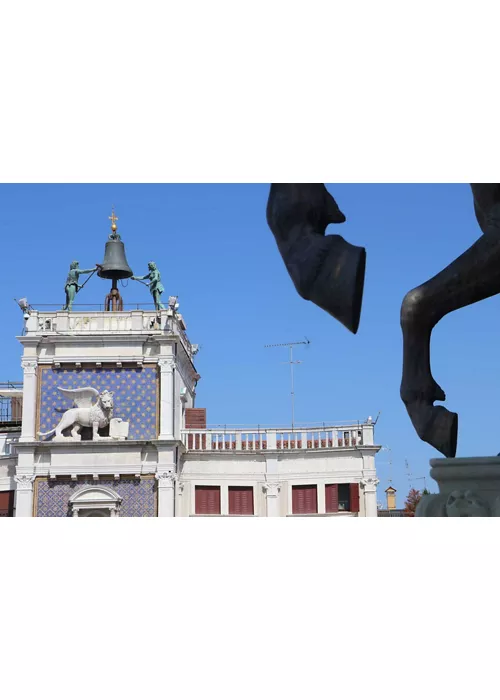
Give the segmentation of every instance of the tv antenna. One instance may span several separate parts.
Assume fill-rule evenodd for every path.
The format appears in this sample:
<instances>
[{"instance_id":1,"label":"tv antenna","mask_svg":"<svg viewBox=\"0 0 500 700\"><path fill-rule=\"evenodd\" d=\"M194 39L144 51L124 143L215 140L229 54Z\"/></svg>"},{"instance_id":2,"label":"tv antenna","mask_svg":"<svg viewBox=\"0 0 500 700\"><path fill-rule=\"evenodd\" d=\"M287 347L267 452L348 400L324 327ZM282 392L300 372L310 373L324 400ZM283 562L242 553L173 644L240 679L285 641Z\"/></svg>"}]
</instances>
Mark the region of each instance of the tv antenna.
<instances>
[{"instance_id":1,"label":"tv antenna","mask_svg":"<svg viewBox=\"0 0 500 700\"><path fill-rule=\"evenodd\" d=\"M294 380L294 373L293 368L294 364L299 364L303 361L293 361L293 347L297 345L309 345L311 341L306 338L304 339L306 340L287 343L271 344L263 346L266 348L279 347L289 347L289 359L287 363L290 365L291 387L291 408L292 418L291 425L293 431L294 425L295 403Z\"/></svg>"},{"instance_id":2,"label":"tv antenna","mask_svg":"<svg viewBox=\"0 0 500 700\"><path fill-rule=\"evenodd\" d=\"M405 459L405 466L407 474L409 485L411 489L413 487L412 480L412 476L413 476L410 470L410 467L407 459Z\"/></svg>"}]
</instances>

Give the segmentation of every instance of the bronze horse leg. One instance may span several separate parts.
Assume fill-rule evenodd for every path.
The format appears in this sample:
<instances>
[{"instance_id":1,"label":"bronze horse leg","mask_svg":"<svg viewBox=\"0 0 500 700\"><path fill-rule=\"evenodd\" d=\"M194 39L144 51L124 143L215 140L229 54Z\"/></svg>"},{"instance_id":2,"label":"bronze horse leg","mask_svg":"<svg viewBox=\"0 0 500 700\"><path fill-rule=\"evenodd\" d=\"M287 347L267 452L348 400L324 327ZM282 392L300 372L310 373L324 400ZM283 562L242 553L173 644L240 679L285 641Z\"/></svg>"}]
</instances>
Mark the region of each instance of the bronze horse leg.
<instances>
[{"instance_id":1,"label":"bronze horse leg","mask_svg":"<svg viewBox=\"0 0 500 700\"><path fill-rule=\"evenodd\" d=\"M328 224L339 224L345 222L345 217L323 184L272 184L267 207L267 220L289 274L300 296L311 301L332 315L353 333L357 332L361 310L364 282L366 253L364 248L351 245L339 235L324 235Z\"/></svg>"},{"instance_id":2,"label":"bronze horse leg","mask_svg":"<svg viewBox=\"0 0 500 700\"><path fill-rule=\"evenodd\" d=\"M420 286L410 291L404 298L401 309L401 324L403 335L403 373L401 387L401 397L406 406L410 418L420 438L434 447L447 457L454 457L456 453L458 416L441 406L434 406L434 401L445 401L445 394L432 377L430 365L430 341L433 328L446 314L500 293L500 186L496 184L472 184L472 189L476 216L483 234L471 247L437 275Z\"/></svg>"},{"instance_id":3,"label":"bronze horse leg","mask_svg":"<svg viewBox=\"0 0 500 700\"><path fill-rule=\"evenodd\" d=\"M419 437L448 457L455 457L457 440L458 416L442 406L434 406L434 401L445 401L445 394L432 377L430 365L430 340L433 327L448 313L500 293L500 184L472 184L475 213L483 234L474 245L432 279L409 292L404 298L401 310L401 325L403 333L403 374L401 386L401 397ZM364 248L353 246L337 235L324 235L328 223L343 223L346 219L323 184L272 184L267 209L267 218L290 276L299 294L325 310L355 334L359 324L363 291L366 254Z\"/></svg>"}]
</instances>

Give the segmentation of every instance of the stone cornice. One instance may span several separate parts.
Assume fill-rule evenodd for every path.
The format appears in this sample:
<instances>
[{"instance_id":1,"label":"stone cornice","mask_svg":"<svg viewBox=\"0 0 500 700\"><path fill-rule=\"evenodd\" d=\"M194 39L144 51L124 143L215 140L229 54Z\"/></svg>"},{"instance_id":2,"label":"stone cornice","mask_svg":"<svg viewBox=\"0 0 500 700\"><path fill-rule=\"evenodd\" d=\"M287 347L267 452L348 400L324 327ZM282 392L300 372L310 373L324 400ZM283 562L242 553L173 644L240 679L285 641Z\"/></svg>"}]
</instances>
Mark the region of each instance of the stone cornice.
<instances>
[{"instance_id":1,"label":"stone cornice","mask_svg":"<svg viewBox=\"0 0 500 700\"><path fill-rule=\"evenodd\" d=\"M176 439L169 439L161 440L157 439L155 440L101 440L97 441L89 440L75 441L71 440L65 441L44 441L16 442L16 449L19 453L28 452L34 449L39 449L63 451L67 451L68 449L72 452L81 451L92 452L113 451L127 449L132 449L143 446L152 446L156 447L169 446L178 446L182 445L181 441Z\"/></svg>"}]
</instances>

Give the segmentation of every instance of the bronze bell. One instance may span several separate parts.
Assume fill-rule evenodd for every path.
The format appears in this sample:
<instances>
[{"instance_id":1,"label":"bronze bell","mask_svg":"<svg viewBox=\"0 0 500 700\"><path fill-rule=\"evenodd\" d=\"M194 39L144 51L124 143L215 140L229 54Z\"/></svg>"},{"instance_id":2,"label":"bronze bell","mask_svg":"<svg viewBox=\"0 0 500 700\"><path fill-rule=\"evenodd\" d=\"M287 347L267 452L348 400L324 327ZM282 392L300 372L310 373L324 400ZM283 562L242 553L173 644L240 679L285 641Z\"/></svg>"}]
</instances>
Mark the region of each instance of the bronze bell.
<instances>
[{"instance_id":1,"label":"bronze bell","mask_svg":"<svg viewBox=\"0 0 500 700\"><path fill-rule=\"evenodd\" d=\"M129 278L133 276L133 272L128 264L126 257L124 244L119 237L113 239L110 235L110 239L106 242L104 260L97 273L100 278L116 280Z\"/></svg>"}]
</instances>

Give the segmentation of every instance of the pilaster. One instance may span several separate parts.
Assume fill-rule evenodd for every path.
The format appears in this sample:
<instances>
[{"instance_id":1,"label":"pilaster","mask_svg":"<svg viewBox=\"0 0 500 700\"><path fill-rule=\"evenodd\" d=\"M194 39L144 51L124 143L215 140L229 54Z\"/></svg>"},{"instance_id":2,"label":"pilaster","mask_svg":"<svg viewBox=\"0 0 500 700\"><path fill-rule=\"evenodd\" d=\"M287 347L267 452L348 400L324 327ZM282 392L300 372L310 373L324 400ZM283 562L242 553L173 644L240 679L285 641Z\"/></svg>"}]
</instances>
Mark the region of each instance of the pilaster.
<instances>
[{"instance_id":1,"label":"pilaster","mask_svg":"<svg viewBox=\"0 0 500 700\"><path fill-rule=\"evenodd\" d=\"M177 479L177 474L172 470L165 470L163 471L159 471L155 476L158 482L158 517L174 517L175 513L175 486Z\"/></svg>"},{"instance_id":2,"label":"pilaster","mask_svg":"<svg viewBox=\"0 0 500 700\"><path fill-rule=\"evenodd\" d=\"M367 477L361 480L361 484L363 489L365 512L365 517L377 517L377 494L376 490L379 480L375 477Z\"/></svg>"},{"instance_id":3,"label":"pilaster","mask_svg":"<svg viewBox=\"0 0 500 700\"><path fill-rule=\"evenodd\" d=\"M160 368L160 432L159 439L174 439L174 406L173 402L174 398L174 358L164 358L157 361Z\"/></svg>"},{"instance_id":4,"label":"pilaster","mask_svg":"<svg viewBox=\"0 0 500 700\"><path fill-rule=\"evenodd\" d=\"M22 422L22 430L20 440L22 442L30 442L35 440L36 418L37 380L37 371L38 365L36 359L27 359L22 361L21 366L23 370L23 399Z\"/></svg>"},{"instance_id":5,"label":"pilaster","mask_svg":"<svg viewBox=\"0 0 500 700\"><path fill-rule=\"evenodd\" d=\"M279 508L279 498L281 487L280 482L267 482L263 484L263 489L266 495L267 507L267 517L277 517L280 515Z\"/></svg>"},{"instance_id":6,"label":"pilaster","mask_svg":"<svg viewBox=\"0 0 500 700\"><path fill-rule=\"evenodd\" d=\"M17 484L16 493L16 517L32 517L33 513L33 483L36 475L29 475L23 474L21 475L15 475L14 479Z\"/></svg>"}]
</instances>

